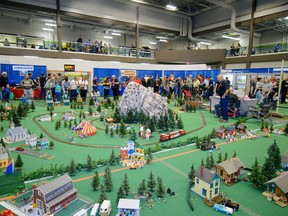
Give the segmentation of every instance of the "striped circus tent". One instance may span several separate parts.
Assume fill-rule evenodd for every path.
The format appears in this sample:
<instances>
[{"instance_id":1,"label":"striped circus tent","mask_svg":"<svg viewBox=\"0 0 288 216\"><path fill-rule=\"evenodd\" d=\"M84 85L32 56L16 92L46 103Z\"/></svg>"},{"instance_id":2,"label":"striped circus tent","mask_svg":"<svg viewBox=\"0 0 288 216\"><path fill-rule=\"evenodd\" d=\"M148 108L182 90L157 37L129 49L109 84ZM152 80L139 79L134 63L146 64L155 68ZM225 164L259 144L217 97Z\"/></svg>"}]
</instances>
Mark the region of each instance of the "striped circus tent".
<instances>
[{"instance_id":1,"label":"striped circus tent","mask_svg":"<svg viewBox=\"0 0 288 216\"><path fill-rule=\"evenodd\" d=\"M91 123L85 120L84 120L77 126L76 130L78 134L78 135L87 136L92 136L96 134L96 127L92 126Z\"/></svg>"}]
</instances>

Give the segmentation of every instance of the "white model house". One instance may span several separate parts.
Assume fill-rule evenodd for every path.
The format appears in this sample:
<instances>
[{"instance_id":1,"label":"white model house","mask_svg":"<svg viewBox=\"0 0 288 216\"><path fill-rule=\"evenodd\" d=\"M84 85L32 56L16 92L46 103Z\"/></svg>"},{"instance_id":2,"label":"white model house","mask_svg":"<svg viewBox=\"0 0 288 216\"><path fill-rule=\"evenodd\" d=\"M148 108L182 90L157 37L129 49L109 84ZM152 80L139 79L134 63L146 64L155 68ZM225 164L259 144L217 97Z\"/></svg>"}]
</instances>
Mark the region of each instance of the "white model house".
<instances>
[{"instance_id":1,"label":"white model house","mask_svg":"<svg viewBox=\"0 0 288 216\"><path fill-rule=\"evenodd\" d=\"M28 134L27 129L21 126L20 127L10 128L8 129L6 137L8 143L11 143L15 142L24 141L26 138Z\"/></svg>"},{"instance_id":2,"label":"white model house","mask_svg":"<svg viewBox=\"0 0 288 216\"><path fill-rule=\"evenodd\" d=\"M25 140L25 144L29 145L30 148L35 147L37 143L37 135L35 134L30 134L32 135L28 134Z\"/></svg>"}]
</instances>

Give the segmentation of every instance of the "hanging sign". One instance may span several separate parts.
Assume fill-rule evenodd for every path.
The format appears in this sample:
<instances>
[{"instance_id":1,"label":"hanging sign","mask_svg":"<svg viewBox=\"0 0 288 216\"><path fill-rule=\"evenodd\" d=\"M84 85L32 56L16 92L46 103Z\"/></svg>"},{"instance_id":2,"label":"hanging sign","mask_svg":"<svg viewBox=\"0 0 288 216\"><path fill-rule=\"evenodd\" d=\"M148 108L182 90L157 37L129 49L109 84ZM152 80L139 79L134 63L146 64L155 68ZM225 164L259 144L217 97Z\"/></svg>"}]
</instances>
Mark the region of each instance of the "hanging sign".
<instances>
[{"instance_id":1,"label":"hanging sign","mask_svg":"<svg viewBox=\"0 0 288 216\"><path fill-rule=\"evenodd\" d=\"M68 64L64 64L64 71L67 72L75 72L75 65Z\"/></svg>"},{"instance_id":2,"label":"hanging sign","mask_svg":"<svg viewBox=\"0 0 288 216\"><path fill-rule=\"evenodd\" d=\"M120 70L120 72L122 76L126 76L131 77L129 76L135 77L136 75L136 70Z\"/></svg>"},{"instance_id":3,"label":"hanging sign","mask_svg":"<svg viewBox=\"0 0 288 216\"><path fill-rule=\"evenodd\" d=\"M12 67L13 71L34 71L34 66L24 65L25 66L17 65L13 65Z\"/></svg>"}]
</instances>

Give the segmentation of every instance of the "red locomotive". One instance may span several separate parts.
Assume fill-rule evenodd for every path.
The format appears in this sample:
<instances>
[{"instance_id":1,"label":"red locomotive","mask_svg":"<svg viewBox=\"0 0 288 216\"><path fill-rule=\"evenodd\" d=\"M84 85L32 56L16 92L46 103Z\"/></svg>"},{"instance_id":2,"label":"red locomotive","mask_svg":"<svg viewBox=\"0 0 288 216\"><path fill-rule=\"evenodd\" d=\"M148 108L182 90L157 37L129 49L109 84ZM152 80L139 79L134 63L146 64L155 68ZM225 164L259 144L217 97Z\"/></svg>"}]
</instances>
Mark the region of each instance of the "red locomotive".
<instances>
[{"instance_id":1,"label":"red locomotive","mask_svg":"<svg viewBox=\"0 0 288 216\"><path fill-rule=\"evenodd\" d=\"M160 141L165 141L181 136L187 133L186 132L186 131L182 129L178 130L171 132L167 134L160 134Z\"/></svg>"}]
</instances>

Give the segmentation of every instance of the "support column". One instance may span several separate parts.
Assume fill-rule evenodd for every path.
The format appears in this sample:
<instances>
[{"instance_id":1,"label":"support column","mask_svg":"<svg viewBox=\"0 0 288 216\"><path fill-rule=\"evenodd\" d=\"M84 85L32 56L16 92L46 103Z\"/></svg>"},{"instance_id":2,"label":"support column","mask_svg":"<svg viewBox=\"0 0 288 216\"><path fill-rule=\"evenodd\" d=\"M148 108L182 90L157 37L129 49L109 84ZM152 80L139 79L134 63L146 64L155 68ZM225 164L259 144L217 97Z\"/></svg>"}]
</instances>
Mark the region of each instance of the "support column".
<instances>
[{"instance_id":1,"label":"support column","mask_svg":"<svg viewBox=\"0 0 288 216\"><path fill-rule=\"evenodd\" d=\"M56 22L57 26L57 30L58 46L58 51L61 52L62 52L62 47L61 32L61 28L62 26L60 18L60 0L56 0L57 5L56 20L57 18Z\"/></svg>"},{"instance_id":2,"label":"support column","mask_svg":"<svg viewBox=\"0 0 288 216\"><path fill-rule=\"evenodd\" d=\"M135 38L136 56L136 58L139 58L139 7L137 7L136 19Z\"/></svg>"},{"instance_id":3,"label":"support column","mask_svg":"<svg viewBox=\"0 0 288 216\"><path fill-rule=\"evenodd\" d=\"M250 68L251 64L250 58L252 51L253 42L254 36L254 15L256 10L257 4L257 0L253 0L252 5L251 15L250 24L250 26L249 41L247 58L246 64L246 68Z\"/></svg>"}]
</instances>

